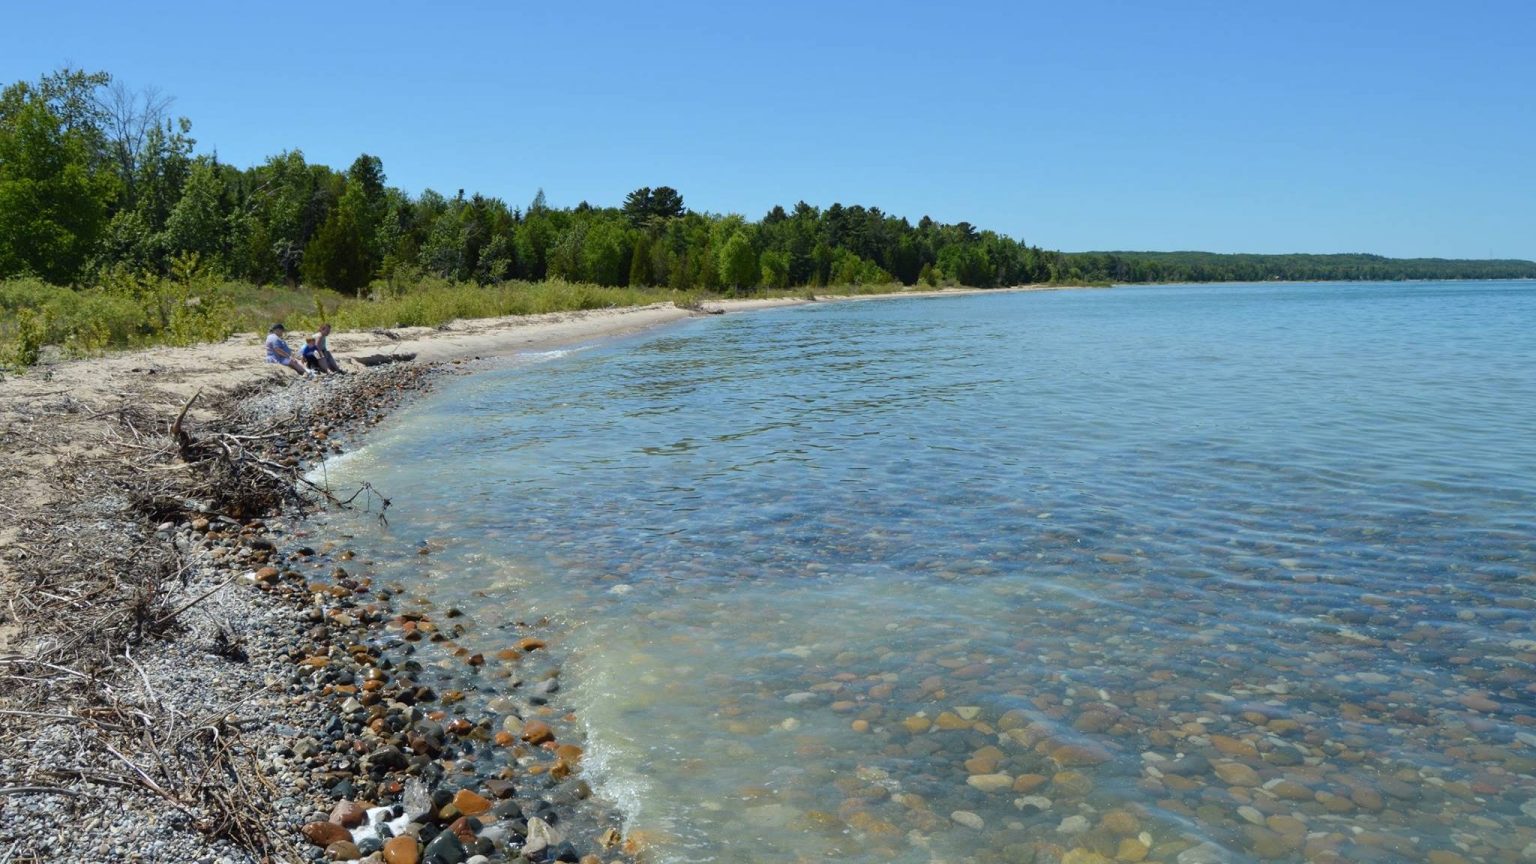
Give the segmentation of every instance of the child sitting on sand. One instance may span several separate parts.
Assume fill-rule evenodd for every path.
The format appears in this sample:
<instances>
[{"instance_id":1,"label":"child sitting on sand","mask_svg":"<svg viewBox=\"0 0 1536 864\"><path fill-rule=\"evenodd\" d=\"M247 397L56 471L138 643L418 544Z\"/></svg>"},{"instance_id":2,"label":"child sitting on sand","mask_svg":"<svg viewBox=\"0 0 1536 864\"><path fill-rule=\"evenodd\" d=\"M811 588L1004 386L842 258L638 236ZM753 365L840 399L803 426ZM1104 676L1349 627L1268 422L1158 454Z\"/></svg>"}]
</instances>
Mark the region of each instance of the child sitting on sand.
<instances>
[{"instance_id":1,"label":"child sitting on sand","mask_svg":"<svg viewBox=\"0 0 1536 864\"><path fill-rule=\"evenodd\" d=\"M300 352L304 366L314 375L323 369L315 338L311 336L305 338L305 346Z\"/></svg>"}]
</instances>

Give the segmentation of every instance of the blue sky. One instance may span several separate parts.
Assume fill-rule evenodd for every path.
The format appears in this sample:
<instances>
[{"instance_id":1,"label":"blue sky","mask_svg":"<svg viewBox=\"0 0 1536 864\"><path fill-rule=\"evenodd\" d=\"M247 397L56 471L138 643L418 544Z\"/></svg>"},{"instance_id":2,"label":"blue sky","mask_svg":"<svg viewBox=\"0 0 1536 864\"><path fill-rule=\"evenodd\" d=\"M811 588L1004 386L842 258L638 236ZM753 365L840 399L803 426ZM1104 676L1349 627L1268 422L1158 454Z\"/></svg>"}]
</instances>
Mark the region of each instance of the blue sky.
<instances>
[{"instance_id":1,"label":"blue sky","mask_svg":"<svg viewBox=\"0 0 1536 864\"><path fill-rule=\"evenodd\" d=\"M332 3L130 3L7 4L0 29L0 81L32 79L64 64L107 71L134 87L152 85L175 97L174 112L191 118L199 147L243 168L289 148L341 169L363 151L381 156L390 182L407 190L478 191L521 206L542 187L553 205L616 204L636 186L676 186L691 208L759 217L775 203L863 203L914 219L966 220L1049 248L1309 252L1367 251L1396 256L1536 257L1536 55L1527 44L1536 26L1536 6L1514 2L1315 2L833 3Z\"/></svg>"}]
</instances>

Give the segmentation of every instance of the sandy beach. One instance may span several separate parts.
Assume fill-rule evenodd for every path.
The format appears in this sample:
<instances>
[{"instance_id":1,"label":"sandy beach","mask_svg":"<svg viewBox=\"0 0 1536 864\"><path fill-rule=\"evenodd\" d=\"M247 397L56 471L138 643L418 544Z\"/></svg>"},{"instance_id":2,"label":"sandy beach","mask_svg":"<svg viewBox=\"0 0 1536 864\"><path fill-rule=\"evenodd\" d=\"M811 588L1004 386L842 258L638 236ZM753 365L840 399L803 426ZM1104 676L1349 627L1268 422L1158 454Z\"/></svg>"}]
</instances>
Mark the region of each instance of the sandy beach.
<instances>
[{"instance_id":1,"label":"sandy beach","mask_svg":"<svg viewBox=\"0 0 1536 864\"><path fill-rule=\"evenodd\" d=\"M387 633L396 639L445 638L433 622L396 616L388 594L347 573L345 549L309 538L288 496L305 465L339 452L435 375L483 358L622 336L700 315L742 312L809 302L786 299L718 301L694 312L667 305L450 323L441 327L334 333L331 347L351 374L312 382L261 361L260 335L243 333L218 344L128 352L43 366L0 381L0 464L8 481L0 491L0 581L9 602L0 608L0 710L7 720L0 738L0 853L9 861L182 861L303 860L323 853L336 860L416 860L384 856L385 821L403 815L374 805L432 794L449 797L406 815L414 853L454 861L513 850L583 861L626 860L641 852L634 837L561 838L554 814L566 785L455 789L432 759L453 752L456 736L479 739L471 724L444 732L444 714L413 707L429 695L377 653L347 649ZM494 742L509 749L507 775L565 779L578 768L580 749L545 735L540 707L510 703ZM351 357L414 353L415 361L362 368ZM319 746L347 747L345 758L326 761ZM469 830L451 818L474 813L481 828ZM946 291L881 296L961 295Z\"/></svg>"}]
</instances>

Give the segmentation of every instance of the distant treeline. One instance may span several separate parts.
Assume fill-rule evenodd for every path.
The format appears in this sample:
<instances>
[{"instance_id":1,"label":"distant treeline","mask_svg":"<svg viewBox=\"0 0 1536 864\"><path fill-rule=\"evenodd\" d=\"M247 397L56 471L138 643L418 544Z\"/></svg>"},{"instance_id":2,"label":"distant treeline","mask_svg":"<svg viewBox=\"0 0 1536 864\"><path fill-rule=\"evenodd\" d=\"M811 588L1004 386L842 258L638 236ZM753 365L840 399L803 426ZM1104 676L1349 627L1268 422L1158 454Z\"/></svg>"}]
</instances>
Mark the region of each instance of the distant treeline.
<instances>
[{"instance_id":1,"label":"distant treeline","mask_svg":"<svg viewBox=\"0 0 1536 864\"><path fill-rule=\"evenodd\" d=\"M541 191L525 208L461 190L450 197L429 189L416 196L388 185L380 158L361 154L345 171L307 162L296 148L246 168L224 164L213 154L197 154L189 120L169 116L170 100L154 90L132 91L106 74L65 68L33 82L17 82L0 91L0 279L31 275L59 285L90 287L133 274L151 278L192 271L259 285L306 285L356 295L375 285L394 295L425 278L485 284L548 280L708 292L892 283L989 287L1042 282L1119 282L1305 279L1495 278L1536 275L1532 262L1397 261L1371 256L1223 256L1198 253L1058 253L964 223L942 224L923 216L916 224L865 205L775 207L758 220L689 211L675 188L637 188L618 206L549 207Z\"/></svg>"},{"instance_id":2,"label":"distant treeline","mask_svg":"<svg viewBox=\"0 0 1536 864\"><path fill-rule=\"evenodd\" d=\"M1536 279L1536 262L1521 260L1465 260L1432 258L1396 259L1367 254L1222 254L1202 252L1091 252L1065 254L1066 269L1082 280L1137 283L1176 282L1279 281L1380 281L1458 279Z\"/></svg>"}]
</instances>

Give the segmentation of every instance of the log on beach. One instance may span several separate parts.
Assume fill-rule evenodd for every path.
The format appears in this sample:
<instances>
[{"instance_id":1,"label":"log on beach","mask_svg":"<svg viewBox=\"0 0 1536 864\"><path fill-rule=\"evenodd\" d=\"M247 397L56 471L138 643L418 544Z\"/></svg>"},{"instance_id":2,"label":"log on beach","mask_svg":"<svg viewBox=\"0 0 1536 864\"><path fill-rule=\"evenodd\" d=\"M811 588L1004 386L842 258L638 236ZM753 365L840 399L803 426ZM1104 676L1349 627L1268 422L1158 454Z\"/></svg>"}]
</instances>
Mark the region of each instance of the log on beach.
<instances>
[{"instance_id":1,"label":"log on beach","mask_svg":"<svg viewBox=\"0 0 1536 864\"><path fill-rule=\"evenodd\" d=\"M398 353L394 354L378 354L353 357L349 359L364 366L370 367L402 362L412 361L417 357L416 353Z\"/></svg>"}]
</instances>

